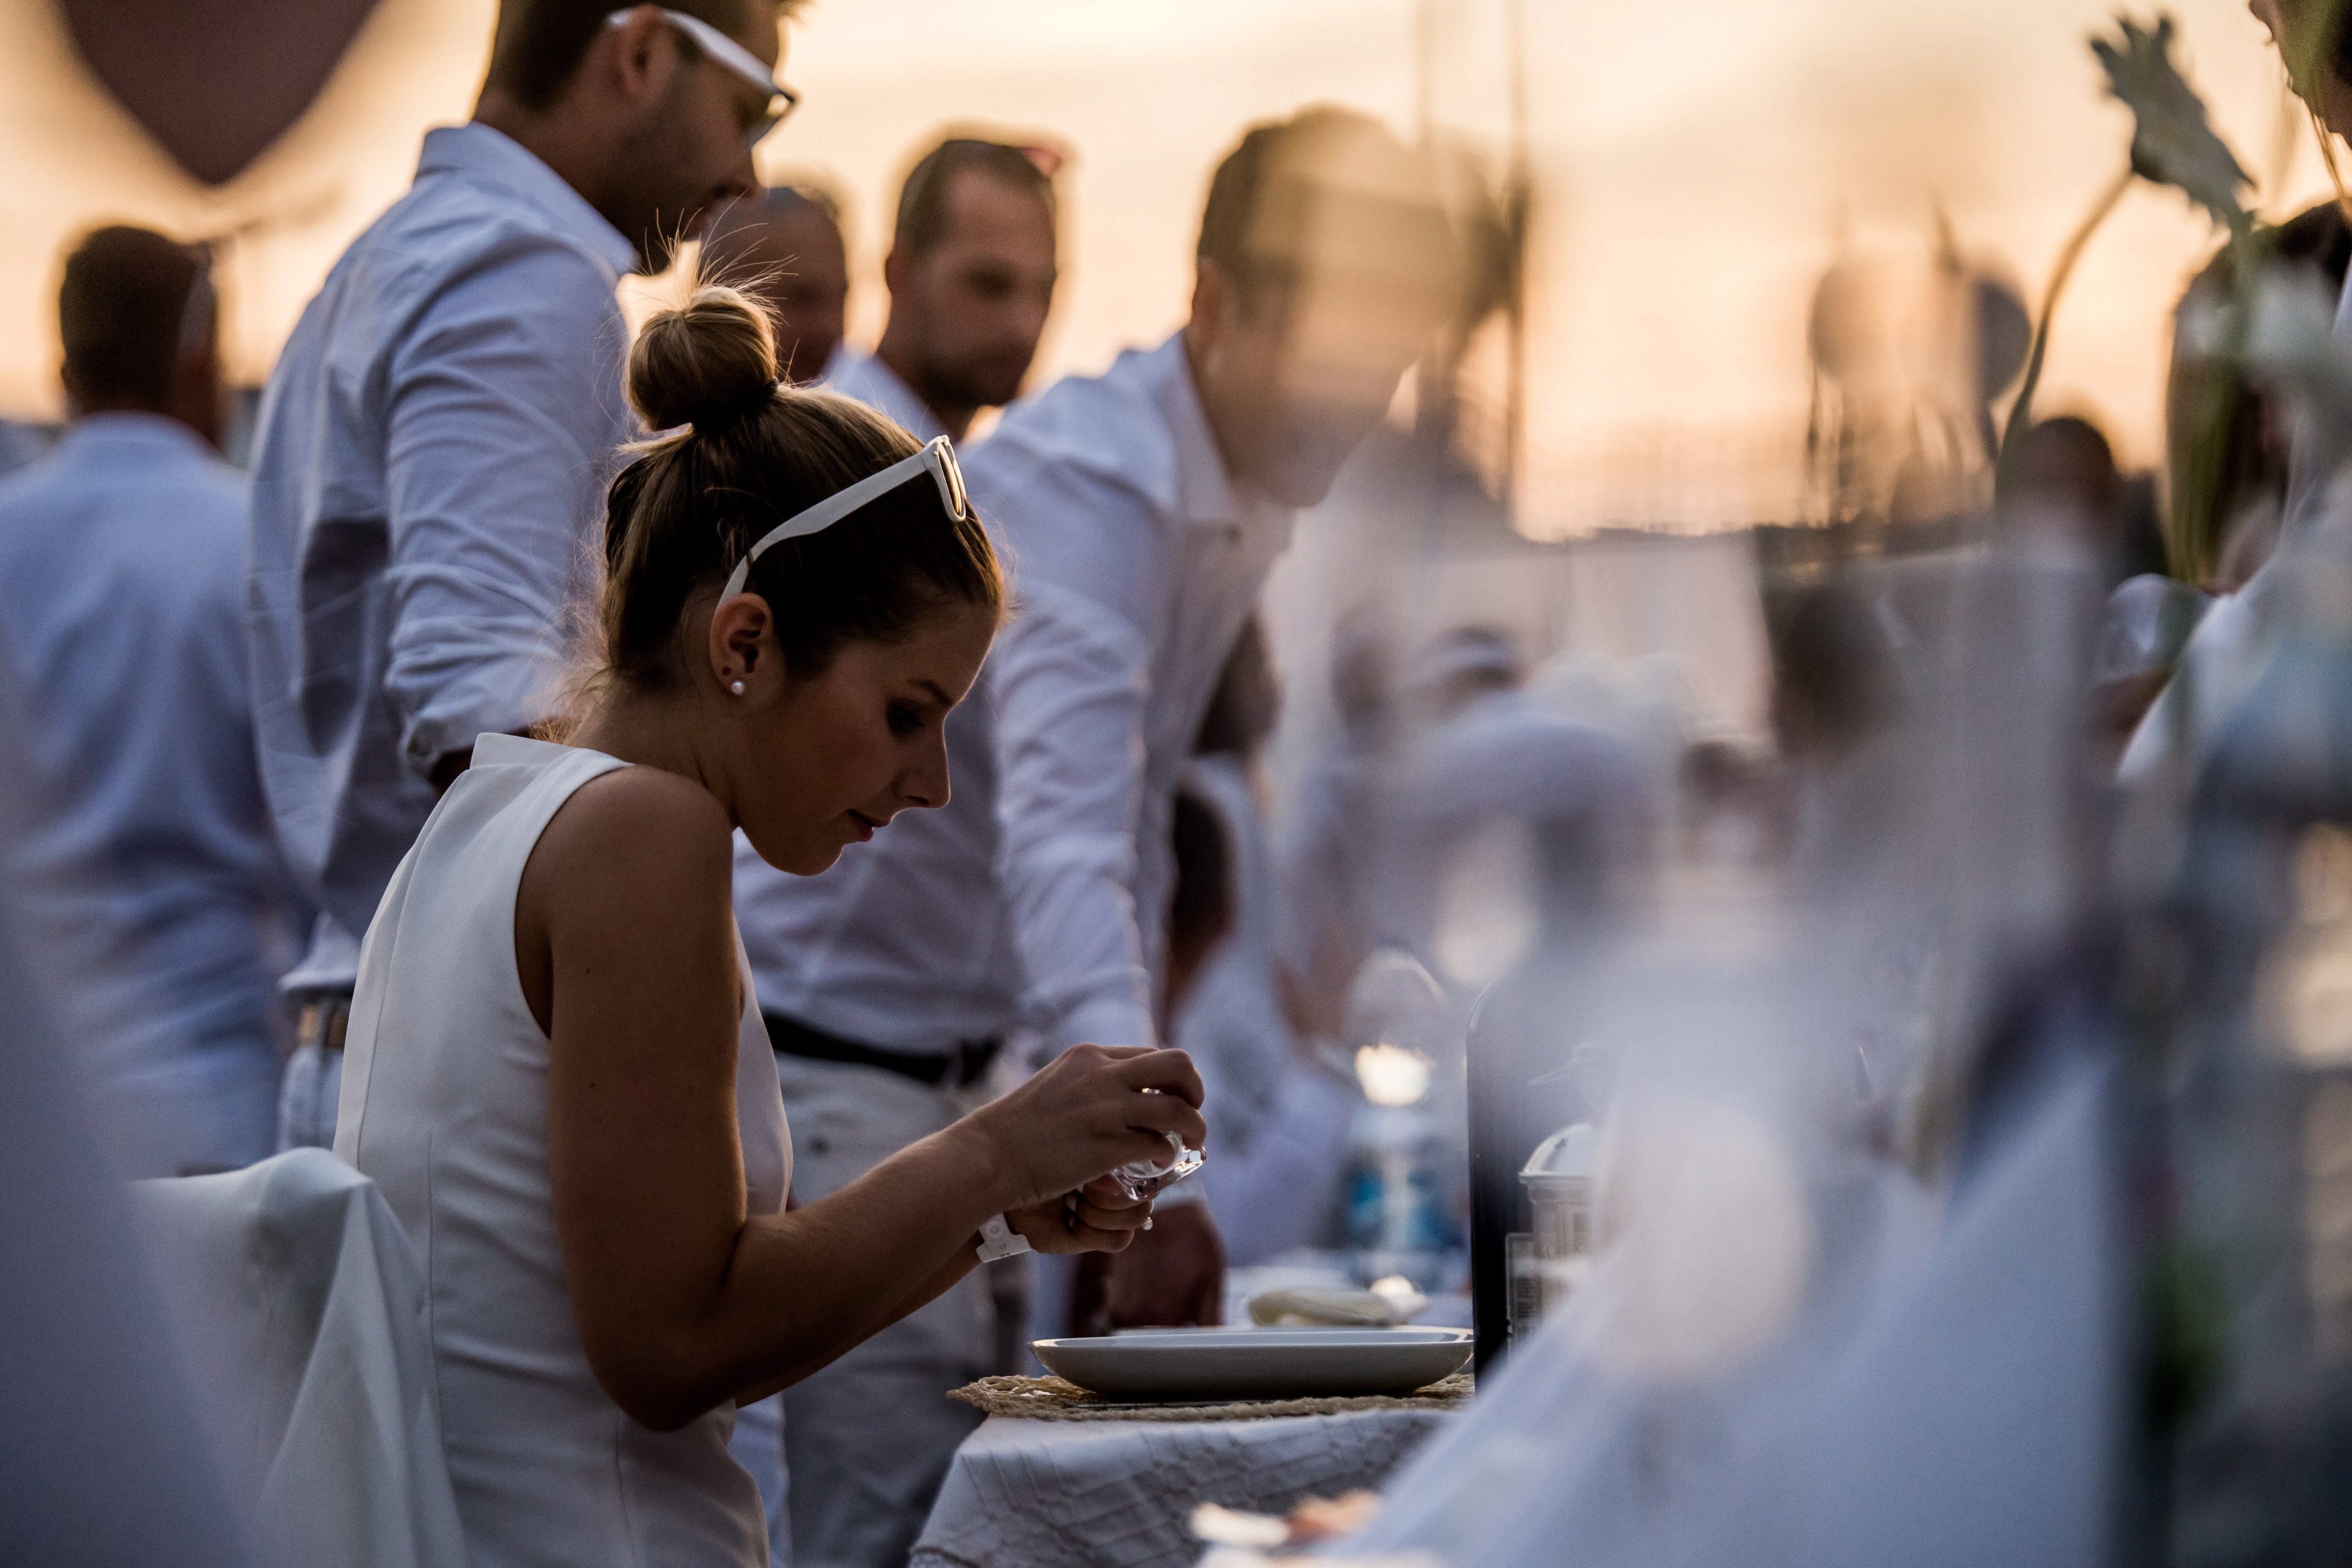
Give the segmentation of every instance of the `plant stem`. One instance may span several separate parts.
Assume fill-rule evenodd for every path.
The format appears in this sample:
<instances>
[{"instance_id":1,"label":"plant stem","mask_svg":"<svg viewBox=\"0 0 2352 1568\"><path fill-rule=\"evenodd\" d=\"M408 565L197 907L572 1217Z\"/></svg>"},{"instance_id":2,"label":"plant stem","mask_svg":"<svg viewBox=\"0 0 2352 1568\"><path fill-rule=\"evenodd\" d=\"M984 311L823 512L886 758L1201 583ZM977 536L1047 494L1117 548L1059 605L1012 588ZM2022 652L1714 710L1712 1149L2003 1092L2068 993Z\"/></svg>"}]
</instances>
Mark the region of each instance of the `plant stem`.
<instances>
[{"instance_id":1,"label":"plant stem","mask_svg":"<svg viewBox=\"0 0 2352 1568\"><path fill-rule=\"evenodd\" d=\"M2009 489L2026 429L2030 428L2032 405L2043 368L2057 303L2089 240L2126 194L2137 176L2128 164L2104 192L2062 250L2044 297L2023 379L2006 421L1998 465L1996 496L2002 496Z\"/></svg>"}]
</instances>

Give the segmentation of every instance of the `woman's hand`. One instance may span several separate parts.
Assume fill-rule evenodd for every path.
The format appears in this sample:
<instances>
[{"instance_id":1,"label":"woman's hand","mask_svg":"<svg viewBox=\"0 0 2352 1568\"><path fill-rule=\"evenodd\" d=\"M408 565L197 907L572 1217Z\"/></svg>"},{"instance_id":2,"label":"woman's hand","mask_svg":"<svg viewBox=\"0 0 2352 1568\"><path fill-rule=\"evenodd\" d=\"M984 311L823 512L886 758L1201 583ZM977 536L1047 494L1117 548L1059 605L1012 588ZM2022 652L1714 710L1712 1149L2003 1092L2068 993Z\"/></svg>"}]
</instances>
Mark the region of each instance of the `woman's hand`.
<instances>
[{"instance_id":1,"label":"woman's hand","mask_svg":"<svg viewBox=\"0 0 2352 1568\"><path fill-rule=\"evenodd\" d=\"M1118 1252L1124 1250L1152 1219L1151 1199L1132 1199L1115 1179L1108 1176L1096 1178L1076 1192L1007 1212L1007 1223L1040 1253Z\"/></svg>"},{"instance_id":2,"label":"woman's hand","mask_svg":"<svg viewBox=\"0 0 2352 1568\"><path fill-rule=\"evenodd\" d=\"M1081 1044L1066 1051L1015 1090L973 1113L962 1124L989 1152L1008 1194L1007 1217L1046 1204L1058 1207L1066 1193L1102 1190L1096 1179L1129 1162L1166 1163L1169 1134L1174 1133L1193 1149L1204 1148L1207 1130L1200 1113L1202 1082L1188 1056L1181 1051ZM1122 1192L1118 1209L1087 1196L1083 1200L1106 1218L1129 1207Z\"/></svg>"}]
</instances>

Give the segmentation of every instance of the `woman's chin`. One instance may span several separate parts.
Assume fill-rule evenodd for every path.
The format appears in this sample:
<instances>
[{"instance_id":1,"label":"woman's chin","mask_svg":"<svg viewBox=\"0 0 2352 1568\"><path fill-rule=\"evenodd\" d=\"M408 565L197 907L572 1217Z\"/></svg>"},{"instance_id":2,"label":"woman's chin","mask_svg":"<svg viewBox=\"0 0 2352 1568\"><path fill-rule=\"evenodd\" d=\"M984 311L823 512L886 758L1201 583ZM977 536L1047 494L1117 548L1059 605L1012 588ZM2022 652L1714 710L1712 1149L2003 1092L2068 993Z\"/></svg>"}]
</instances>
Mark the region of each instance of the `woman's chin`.
<instances>
[{"instance_id":1,"label":"woman's chin","mask_svg":"<svg viewBox=\"0 0 2352 1568\"><path fill-rule=\"evenodd\" d=\"M837 843L818 843L800 842L786 846L767 847L755 842L752 846L762 861L778 870L795 876L814 876L829 869L837 862L845 846Z\"/></svg>"}]
</instances>

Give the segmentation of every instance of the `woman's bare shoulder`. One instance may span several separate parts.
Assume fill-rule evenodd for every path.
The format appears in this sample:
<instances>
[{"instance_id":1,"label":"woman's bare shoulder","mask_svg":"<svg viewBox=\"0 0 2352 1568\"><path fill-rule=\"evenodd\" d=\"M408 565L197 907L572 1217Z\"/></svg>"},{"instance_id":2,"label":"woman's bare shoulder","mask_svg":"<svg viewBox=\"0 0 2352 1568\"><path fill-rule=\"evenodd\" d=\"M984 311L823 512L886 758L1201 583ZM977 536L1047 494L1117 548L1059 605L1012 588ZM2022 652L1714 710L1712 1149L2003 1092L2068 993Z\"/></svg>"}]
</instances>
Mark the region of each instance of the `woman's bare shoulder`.
<instances>
[{"instance_id":1,"label":"woman's bare shoulder","mask_svg":"<svg viewBox=\"0 0 2352 1568\"><path fill-rule=\"evenodd\" d=\"M614 769L580 787L548 823L525 871L526 897L534 888L566 902L581 900L600 904L614 899L645 906L646 914L661 913L664 905L705 905L714 894L723 909L731 890L731 822L718 800L694 780L657 768L639 766Z\"/></svg>"}]
</instances>

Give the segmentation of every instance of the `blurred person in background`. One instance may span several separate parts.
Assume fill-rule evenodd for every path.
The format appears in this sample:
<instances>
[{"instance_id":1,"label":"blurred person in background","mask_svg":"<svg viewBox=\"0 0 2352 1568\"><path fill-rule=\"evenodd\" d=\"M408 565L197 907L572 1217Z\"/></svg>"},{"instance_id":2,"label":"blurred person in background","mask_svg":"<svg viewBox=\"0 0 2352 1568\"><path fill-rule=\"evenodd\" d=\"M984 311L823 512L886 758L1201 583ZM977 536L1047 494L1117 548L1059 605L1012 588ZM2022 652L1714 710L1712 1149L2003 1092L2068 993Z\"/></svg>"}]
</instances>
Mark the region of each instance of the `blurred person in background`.
<instances>
[{"instance_id":1,"label":"blurred person in background","mask_svg":"<svg viewBox=\"0 0 2352 1568\"><path fill-rule=\"evenodd\" d=\"M2007 503L2019 528L2080 556L2112 584L2111 567L2122 555L2124 483L2108 440L2097 425L2080 416L2067 415L2036 421L2024 436L2014 494Z\"/></svg>"},{"instance_id":2,"label":"blurred person in background","mask_svg":"<svg viewBox=\"0 0 2352 1568\"><path fill-rule=\"evenodd\" d=\"M803 1167L846 1178L935 1126L984 1078L1010 1035L1028 1028L1046 1055L1083 1041L1156 1043L1171 877L1173 799L1218 678L1300 506L1320 499L1448 308L1455 263L1425 164L1370 119L1320 109L1252 131L1216 172L1202 220L1191 323L1156 349L1127 352L1104 377L1069 380L1014 407L965 465L975 503L1016 560L1023 612L976 693L948 727L955 800L849 852L823 880L746 879L739 845L738 910L802 1145ZM941 1396L987 1365L995 1342L981 1296L952 1292L792 1391L789 1425L796 1550L803 1565L902 1562L960 1441L981 1417ZM1221 1261L1212 1223L1186 1184L1170 1190L1125 1281L1135 1298L1162 1304L1218 1299L1202 1282ZM1058 1325L1068 1281L1040 1279L1041 1317Z\"/></svg>"},{"instance_id":3,"label":"blurred person in background","mask_svg":"<svg viewBox=\"0 0 2352 1568\"><path fill-rule=\"evenodd\" d=\"M1216 1179L1203 1186L1230 1263L1238 1267L1265 1262L1287 1249L1320 1243L1335 1208L1354 1095L1349 1085L1313 1063L1288 1012L1277 952L1283 895L1264 813L1259 759L1280 715L1280 695L1260 623L1253 618L1237 642L1202 726L1179 802L1178 891L1171 918L1170 1039L1193 1058L1205 1084L1204 1110L1218 1153ZM1186 883L1182 809L1188 800L1208 814L1228 849L1229 929L1203 966L1181 963ZM1197 979L1180 990L1177 979L1198 969Z\"/></svg>"},{"instance_id":4,"label":"blurred person in background","mask_svg":"<svg viewBox=\"0 0 2352 1568\"><path fill-rule=\"evenodd\" d=\"M2127 785L2146 786L2174 771L2191 778L2266 664L2275 628L2285 613L2296 546L2341 524L2330 517L2331 482L2352 450L2352 429L2305 417L2294 429L2274 549L2218 612L2203 614L2172 668L2194 667L2193 682L2168 679L2131 735L2117 772ZM2250 10L2266 26L2295 90L2327 134L2352 137L2352 34L2336 0L2250 0ZM2352 326L2343 308L2344 276L2332 266L2333 237L2315 229L2297 237L2325 277L2332 270L2340 298L2335 334L2342 341ZM2178 371L2167 413L2177 425L2185 408ZM2205 487L2223 492L2231 470L2227 460ZM2189 490L2176 466L2174 505ZM2215 534L2232 519L2206 519ZM2193 701L2180 695L2184 685L2194 685Z\"/></svg>"},{"instance_id":5,"label":"blurred person in background","mask_svg":"<svg viewBox=\"0 0 2352 1568\"><path fill-rule=\"evenodd\" d=\"M1586 835L1582 886L1553 890L1548 896L1605 904L1648 848L1645 836L1663 803L1651 799L1652 769L1633 747L1606 730L1547 713L1527 698L1524 664L1510 637L1490 628L1470 625L1438 637L1419 657L1409 685L1424 727L1401 751L1377 807L1380 936L1419 956L1434 974L1463 981L1463 959L1448 951L1451 921L1496 914L1474 884L1482 873L1473 862L1499 825L1547 823L1565 840L1570 824L1580 824Z\"/></svg>"},{"instance_id":6,"label":"blurred person in background","mask_svg":"<svg viewBox=\"0 0 2352 1568\"><path fill-rule=\"evenodd\" d=\"M1383 753L1393 730L1391 658L1387 637L1367 611L1342 619L1335 636L1329 684L1338 726L1306 769L1275 841L1283 903L1277 924L1278 978L1285 990L1286 1009L1302 1034L1320 1040L1339 1033L1349 992L1358 968L1373 949L1370 842L1364 831L1374 809Z\"/></svg>"},{"instance_id":7,"label":"blurred person in background","mask_svg":"<svg viewBox=\"0 0 2352 1568\"><path fill-rule=\"evenodd\" d=\"M891 307L882 339L872 354L845 347L824 375L827 385L886 413L923 440L944 434L962 443L978 413L1019 397L1048 318L1058 277L1055 175L1064 156L1047 145L1019 146L961 135L940 141L916 162L901 186L891 249L883 267Z\"/></svg>"},{"instance_id":8,"label":"blurred person in background","mask_svg":"<svg viewBox=\"0 0 2352 1568\"><path fill-rule=\"evenodd\" d=\"M0 1563L106 1565L173 1563L194 1568L241 1568L254 1562L190 1384L174 1353L173 1325L118 1171L100 1145L85 1085L71 1061L74 1033L56 1005L56 966L37 960L15 883L0 883L0 1246L9 1263L0 1273ZM0 667L0 770L20 779L29 726ZM13 849L19 791L0 791L0 857Z\"/></svg>"},{"instance_id":9,"label":"blurred person in background","mask_svg":"<svg viewBox=\"0 0 2352 1568\"><path fill-rule=\"evenodd\" d=\"M1817 891L1870 859L1862 846L1889 841L1895 832L1890 814L1905 810L1895 737L1904 706L1903 674L1885 615L1845 579L1832 579L1796 590L1767 621L1774 674L1769 711L1772 735L1786 774L1790 848L1803 891Z\"/></svg>"},{"instance_id":10,"label":"blurred person in background","mask_svg":"<svg viewBox=\"0 0 2352 1568\"><path fill-rule=\"evenodd\" d=\"M1023 1013L1051 1051L1087 1040L1153 1042L1165 990L1163 938L1173 874L1171 827L1174 796L1219 678L1302 507L1321 502L1344 463L1385 413L1402 375L1453 310L1461 267L1428 162L1365 115L1323 107L1251 130L1213 174L1201 227L1190 319L1161 346L1128 351L1100 378L1072 378L1013 409L971 465L974 497L1010 543L1022 610L992 664L989 687L1002 907L1027 987ZM1120 1267L1140 1301L1198 1300L1197 1272L1214 1247L1213 1222L1199 1206L1167 1207L1156 1228Z\"/></svg>"},{"instance_id":11,"label":"blurred person in background","mask_svg":"<svg viewBox=\"0 0 2352 1568\"><path fill-rule=\"evenodd\" d=\"M1177 792L1172 810L1171 844L1174 877L1167 924L1162 1033L1191 1056L1194 1051L1175 1022L1199 996L1202 980L1234 953L1241 915L1241 850L1227 815L1195 787L1197 775ZM1115 1257L1108 1253L1073 1259L1067 1310L1068 1333L1092 1338L1123 1326L1216 1322L1222 1315L1223 1259L1213 1255L1192 1275L1192 1298L1173 1297L1160 1279L1119 1273ZM1204 1117L1209 1096L1217 1092L1205 1062L1194 1058L1202 1078ZM1213 1126L1210 1138L1223 1146Z\"/></svg>"},{"instance_id":12,"label":"blurred person in background","mask_svg":"<svg viewBox=\"0 0 2352 1568\"><path fill-rule=\"evenodd\" d=\"M840 201L824 186L811 181L768 187L756 197L730 204L713 221L703 244L699 270L703 277L740 287L765 305L777 323L779 350L793 384L810 385L824 377L843 342L849 283Z\"/></svg>"},{"instance_id":13,"label":"blurred person in background","mask_svg":"<svg viewBox=\"0 0 2352 1568\"><path fill-rule=\"evenodd\" d=\"M1524 661L1507 634L1474 624L1437 637L1414 661L1408 689L1424 727L1403 747L1383 781L1376 818L1381 936L1419 957L1452 991L1457 1014L1479 1032L1455 1047L1452 1035L1422 1046L1433 1058L1427 1102L1445 1158L1435 1190L1440 1215L1467 1215L1482 1363L1507 1340L1507 1236L1517 1229L1518 1173L1541 1142L1569 1121L1576 1102L1568 1056L1581 996L1653 846L1663 802L1652 798L1653 768L1633 746L1604 729L1545 712L1526 693ZM1488 1016L1488 987L1509 977L1548 1000L1542 1026L1508 1006Z\"/></svg>"},{"instance_id":14,"label":"blurred person in background","mask_svg":"<svg viewBox=\"0 0 2352 1568\"><path fill-rule=\"evenodd\" d=\"M247 485L215 453L222 403L209 257L144 229L113 226L90 233L67 256L58 305L70 425L56 452L0 484L0 647L23 686L18 779L31 809L14 861L33 928L59 946L69 978L60 1003L79 1040L99 1132L127 1176L163 1176L236 1168L268 1155L274 1148L278 1009L275 986L290 910L257 767L241 620Z\"/></svg>"},{"instance_id":15,"label":"blurred person in background","mask_svg":"<svg viewBox=\"0 0 2352 1568\"><path fill-rule=\"evenodd\" d=\"M774 1045L787 1109L801 1131L794 1199L812 1203L850 1184L890 1155L954 1122L982 1099L1003 1030L986 1021L966 1031L866 1025L870 998L845 998L839 1009L806 1000L811 987L892 986L895 966L922 967L924 944L969 935L924 931L955 911L898 892L882 844L852 845L842 867L818 885L780 873L737 842L737 913ZM923 155L904 182L886 276L892 298L888 325L875 354L842 346L828 362L823 385L884 413L922 439L963 438L977 412L1017 397L1047 319L1057 275L1054 187L1040 153L991 141L952 137ZM904 1562L955 1448L981 1416L944 1397L948 1390L1004 1367L1007 1325L1026 1319L1025 1265L1013 1260L975 1274L783 1395L794 1552L803 1568ZM865 905L875 924L835 931L835 913ZM731 219L721 219L721 258L738 254ZM857 956L863 943L885 956L881 964ZM905 862L920 870L920 845Z\"/></svg>"},{"instance_id":16,"label":"blurred person in background","mask_svg":"<svg viewBox=\"0 0 2352 1568\"><path fill-rule=\"evenodd\" d=\"M2167 682L2185 647L2209 612L2219 612L2205 654L2242 632L2247 607L2235 600L2277 548L2292 476L2292 422L2284 401L2233 366L2196 352L2190 319L2226 299L2236 277L2231 250L2225 246L2187 288L2175 312L2174 344L2167 387L2166 440L2174 538L2184 556L2170 573L2136 575L2111 594L2097 658L2096 711L2102 746L2118 758ZM2352 259L2352 231L2339 204L2332 200L2315 205L2268 232L2267 253L2275 267L2309 268L2339 297Z\"/></svg>"},{"instance_id":17,"label":"blurred person in background","mask_svg":"<svg viewBox=\"0 0 2352 1568\"><path fill-rule=\"evenodd\" d=\"M1165 1009L1174 1024L1162 1029L1194 1059L1213 1103L1207 1115L1222 1164L1249 1144L1249 1133L1271 1100L1290 1054L1290 1032L1274 977L1272 874L1262 810L1258 758L1280 716L1280 691L1259 621L1255 616L1241 628L1203 718L1181 789L1195 809L1208 811L1222 841L1230 908L1214 953L1191 967L1186 997L1177 999L1172 984Z\"/></svg>"},{"instance_id":18,"label":"blurred person in background","mask_svg":"<svg viewBox=\"0 0 2352 1568\"><path fill-rule=\"evenodd\" d=\"M414 188L353 242L300 319L269 381L256 444L247 618L265 785L288 859L320 913L308 956L286 982L301 1007L302 1040L288 1073L282 1136L287 1145L331 1144L357 939L440 791L463 769L478 734L523 731L552 712L565 654L564 615L578 593L609 454L637 433L620 393L626 330L614 292L624 272L657 269L709 210L756 193L751 146L788 103L772 82L781 40L775 0L691 0L683 9L612 8L599 0L509 0L501 10L488 76L471 123L427 133Z\"/></svg>"}]
</instances>

